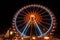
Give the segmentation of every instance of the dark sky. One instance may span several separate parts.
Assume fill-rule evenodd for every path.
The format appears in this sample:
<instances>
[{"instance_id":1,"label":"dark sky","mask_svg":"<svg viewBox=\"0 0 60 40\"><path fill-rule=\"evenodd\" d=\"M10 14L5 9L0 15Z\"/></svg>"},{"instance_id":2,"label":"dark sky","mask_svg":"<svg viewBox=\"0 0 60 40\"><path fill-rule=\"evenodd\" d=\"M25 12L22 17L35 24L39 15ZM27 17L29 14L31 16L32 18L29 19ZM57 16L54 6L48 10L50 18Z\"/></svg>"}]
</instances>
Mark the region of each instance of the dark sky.
<instances>
[{"instance_id":1,"label":"dark sky","mask_svg":"<svg viewBox=\"0 0 60 40\"><path fill-rule=\"evenodd\" d=\"M10 0L6 1L8 0L3 0L1 1L0 2L0 34L5 33L11 26L12 28L12 19L14 14L22 7L29 4L39 4L43 5L47 7L53 11L56 17L57 21L57 25L55 30L56 30L54 33L55 36L60 37L59 34L60 36L60 24L59 26L60 22L60 11L59 13L60 5L60 1L58 0L19 0L21 1L16 0L12 1Z\"/></svg>"}]
</instances>

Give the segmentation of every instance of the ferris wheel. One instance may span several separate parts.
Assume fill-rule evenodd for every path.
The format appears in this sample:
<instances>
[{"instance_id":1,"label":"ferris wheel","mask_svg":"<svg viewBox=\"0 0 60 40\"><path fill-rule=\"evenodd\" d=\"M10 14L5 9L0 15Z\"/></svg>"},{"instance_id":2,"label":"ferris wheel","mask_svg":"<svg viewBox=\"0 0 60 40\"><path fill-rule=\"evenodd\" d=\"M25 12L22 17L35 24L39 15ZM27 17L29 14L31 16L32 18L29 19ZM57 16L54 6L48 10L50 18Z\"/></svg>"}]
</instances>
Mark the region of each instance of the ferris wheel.
<instances>
[{"instance_id":1,"label":"ferris wheel","mask_svg":"<svg viewBox=\"0 0 60 40\"><path fill-rule=\"evenodd\" d=\"M28 37L29 37L33 35L33 36L42 37L42 36L52 32L56 25L56 19L53 13L47 8L41 5L33 4L32 5L28 5L23 7L17 11L13 18L12 26L17 30L21 37L22 36L25 37L23 36Z\"/></svg>"}]
</instances>

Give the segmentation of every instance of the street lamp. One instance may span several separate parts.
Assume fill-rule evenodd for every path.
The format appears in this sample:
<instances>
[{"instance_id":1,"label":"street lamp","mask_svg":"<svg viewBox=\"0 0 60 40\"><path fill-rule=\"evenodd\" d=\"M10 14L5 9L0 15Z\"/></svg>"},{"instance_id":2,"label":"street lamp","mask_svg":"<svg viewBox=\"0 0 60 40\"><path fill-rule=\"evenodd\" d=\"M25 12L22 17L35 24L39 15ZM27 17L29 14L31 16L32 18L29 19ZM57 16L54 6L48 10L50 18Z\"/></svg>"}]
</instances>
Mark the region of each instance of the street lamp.
<instances>
[{"instance_id":1,"label":"street lamp","mask_svg":"<svg viewBox=\"0 0 60 40\"><path fill-rule=\"evenodd\" d=\"M45 40L49 40L49 37L47 36L44 37Z\"/></svg>"}]
</instances>

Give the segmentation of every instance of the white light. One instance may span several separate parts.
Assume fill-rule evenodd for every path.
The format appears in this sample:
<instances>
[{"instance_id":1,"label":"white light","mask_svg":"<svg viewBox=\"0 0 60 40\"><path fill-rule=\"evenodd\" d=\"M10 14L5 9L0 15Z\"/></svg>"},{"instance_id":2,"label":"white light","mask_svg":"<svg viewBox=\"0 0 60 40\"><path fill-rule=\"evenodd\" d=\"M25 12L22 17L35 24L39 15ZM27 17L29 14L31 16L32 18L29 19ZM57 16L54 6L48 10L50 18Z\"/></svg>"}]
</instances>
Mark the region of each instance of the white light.
<instances>
[{"instance_id":1,"label":"white light","mask_svg":"<svg viewBox=\"0 0 60 40\"><path fill-rule=\"evenodd\" d=\"M23 38L22 36L21 40L25 39Z\"/></svg>"},{"instance_id":2,"label":"white light","mask_svg":"<svg viewBox=\"0 0 60 40\"><path fill-rule=\"evenodd\" d=\"M34 37L32 37L32 39L37 39Z\"/></svg>"},{"instance_id":3,"label":"white light","mask_svg":"<svg viewBox=\"0 0 60 40\"><path fill-rule=\"evenodd\" d=\"M14 34L13 33L13 31L10 31L10 35Z\"/></svg>"},{"instance_id":4,"label":"white light","mask_svg":"<svg viewBox=\"0 0 60 40\"><path fill-rule=\"evenodd\" d=\"M46 39L46 40L50 38L46 36L46 37L43 38Z\"/></svg>"}]
</instances>

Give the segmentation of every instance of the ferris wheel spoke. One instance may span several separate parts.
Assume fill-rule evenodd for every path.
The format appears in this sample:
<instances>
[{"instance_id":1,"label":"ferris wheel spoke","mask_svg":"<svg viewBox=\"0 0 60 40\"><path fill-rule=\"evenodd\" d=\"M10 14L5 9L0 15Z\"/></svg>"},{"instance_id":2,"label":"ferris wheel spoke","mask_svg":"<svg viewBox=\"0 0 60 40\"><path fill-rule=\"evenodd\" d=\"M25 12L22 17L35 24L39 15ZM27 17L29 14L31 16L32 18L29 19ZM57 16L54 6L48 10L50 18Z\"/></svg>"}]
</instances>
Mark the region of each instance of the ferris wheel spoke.
<instances>
[{"instance_id":1,"label":"ferris wheel spoke","mask_svg":"<svg viewBox=\"0 0 60 40\"><path fill-rule=\"evenodd\" d=\"M24 17L18 17L18 19L22 19Z\"/></svg>"},{"instance_id":2,"label":"ferris wheel spoke","mask_svg":"<svg viewBox=\"0 0 60 40\"><path fill-rule=\"evenodd\" d=\"M42 19L42 20L46 20L50 21L52 19L44 18L46 19Z\"/></svg>"},{"instance_id":3,"label":"ferris wheel spoke","mask_svg":"<svg viewBox=\"0 0 60 40\"><path fill-rule=\"evenodd\" d=\"M35 12L35 8L33 6L33 12Z\"/></svg>"},{"instance_id":4,"label":"ferris wheel spoke","mask_svg":"<svg viewBox=\"0 0 60 40\"><path fill-rule=\"evenodd\" d=\"M30 11L26 10L25 9L26 13L30 13L28 12Z\"/></svg>"},{"instance_id":5,"label":"ferris wheel spoke","mask_svg":"<svg viewBox=\"0 0 60 40\"><path fill-rule=\"evenodd\" d=\"M29 20L29 21L26 25L24 29L21 34L22 37L27 28L31 20Z\"/></svg>"},{"instance_id":6,"label":"ferris wheel spoke","mask_svg":"<svg viewBox=\"0 0 60 40\"><path fill-rule=\"evenodd\" d=\"M35 20L34 20L37 28L39 31L39 35L42 35L43 34L41 28L39 28L39 27Z\"/></svg>"},{"instance_id":7,"label":"ferris wheel spoke","mask_svg":"<svg viewBox=\"0 0 60 40\"><path fill-rule=\"evenodd\" d=\"M24 16L24 14L22 13L18 15Z\"/></svg>"},{"instance_id":8,"label":"ferris wheel spoke","mask_svg":"<svg viewBox=\"0 0 60 40\"><path fill-rule=\"evenodd\" d=\"M26 24L26 22L23 23L17 26L20 27L20 26L24 25L21 29L19 30L23 30L25 27L25 25L23 24Z\"/></svg>"},{"instance_id":9,"label":"ferris wheel spoke","mask_svg":"<svg viewBox=\"0 0 60 40\"><path fill-rule=\"evenodd\" d=\"M45 16L41 16L44 17L51 16L49 15L43 15Z\"/></svg>"},{"instance_id":10,"label":"ferris wheel spoke","mask_svg":"<svg viewBox=\"0 0 60 40\"><path fill-rule=\"evenodd\" d=\"M28 26L25 32L25 36L29 28Z\"/></svg>"},{"instance_id":11,"label":"ferris wheel spoke","mask_svg":"<svg viewBox=\"0 0 60 40\"><path fill-rule=\"evenodd\" d=\"M18 20L17 23L25 21L23 20Z\"/></svg>"},{"instance_id":12,"label":"ferris wheel spoke","mask_svg":"<svg viewBox=\"0 0 60 40\"><path fill-rule=\"evenodd\" d=\"M41 21L42 23L50 25L50 23L45 22Z\"/></svg>"},{"instance_id":13,"label":"ferris wheel spoke","mask_svg":"<svg viewBox=\"0 0 60 40\"><path fill-rule=\"evenodd\" d=\"M46 28L41 22L40 24L41 26L47 30L48 30L47 26Z\"/></svg>"},{"instance_id":14,"label":"ferris wheel spoke","mask_svg":"<svg viewBox=\"0 0 60 40\"><path fill-rule=\"evenodd\" d=\"M45 11L41 13L41 15L47 12Z\"/></svg>"},{"instance_id":15,"label":"ferris wheel spoke","mask_svg":"<svg viewBox=\"0 0 60 40\"><path fill-rule=\"evenodd\" d=\"M40 9L42 10L38 11L39 14L43 9Z\"/></svg>"},{"instance_id":16,"label":"ferris wheel spoke","mask_svg":"<svg viewBox=\"0 0 60 40\"><path fill-rule=\"evenodd\" d=\"M28 10L25 10L25 13L30 13ZM26 14L26 15L27 15L28 14Z\"/></svg>"},{"instance_id":17,"label":"ferris wheel spoke","mask_svg":"<svg viewBox=\"0 0 60 40\"><path fill-rule=\"evenodd\" d=\"M24 13L26 15L28 13L24 11L21 13Z\"/></svg>"},{"instance_id":18,"label":"ferris wheel spoke","mask_svg":"<svg viewBox=\"0 0 60 40\"><path fill-rule=\"evenodd\" d=\"M17 26L19 27L25 24L26 22L22 23Z\"/></svg>"},{"instance_id":19,"label":"ferris wheel spoke","mask_svg":"<svg viewBox=\"0 0 60 40\"><path fill-rule=\"evenodd\" d=\"M38 8L36 8L36 12L38 12Z\"/></svg>"},{"instance_id":20,"label":"ferris wheel spoke","mask_svg":"<svg viewBox=\"0 0 60 40\"><path fill-rule=\"evenodd\" d=\"M30 7L27 11L28 13L31 12L31 8Z\"/></svg>"}]
</instances>

